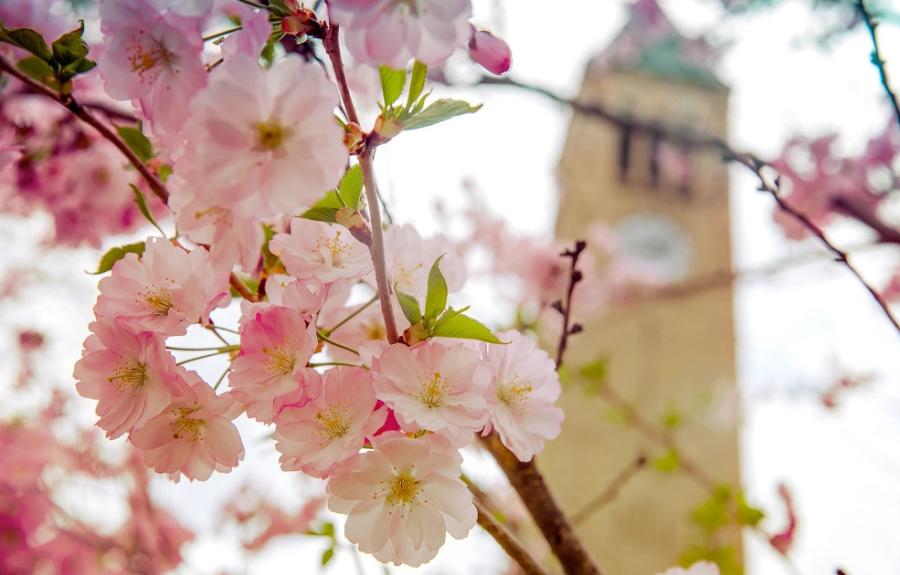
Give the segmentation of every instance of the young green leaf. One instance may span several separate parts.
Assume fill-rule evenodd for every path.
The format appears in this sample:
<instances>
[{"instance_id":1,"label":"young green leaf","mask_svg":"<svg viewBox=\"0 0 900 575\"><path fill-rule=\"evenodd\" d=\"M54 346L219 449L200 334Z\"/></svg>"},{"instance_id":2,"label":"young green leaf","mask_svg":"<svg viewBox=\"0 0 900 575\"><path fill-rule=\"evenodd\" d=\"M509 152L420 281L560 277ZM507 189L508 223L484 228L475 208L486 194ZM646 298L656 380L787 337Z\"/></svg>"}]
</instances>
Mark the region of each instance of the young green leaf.
<instances>
[{"instance_id":1,"label":"young green leaf","mask_svg":"<svg viewBox=\"0 0 900 575\"><path fill-rule=\"evenodd\" d=\"M35 56L31 56L23 59L17 63L17 67L24 73L33 79L46 85L57 88L58 84L53 70L47 62Z\"/></svg>"},{"instance_id":2,"label":"young green leaf","mask_svg":"<svg viewBox=\"0 0 900 575\"><path fill-rule=\"evenodd\" d=\"M309 209L299 217L315 221L320 221L328 223L337 223L337 215L338 211L345 206L337 190L330 190Z\"/></svg>"},{"instance_id":3,"label":"young green leaf","mask_svg":"<svg viewBox=\"0 0 900 575\"><path fill-rule=\"evenodd\" d=\"M402 311L407 320L413 325L420 323L422 319L421 311L417 300L412 296L404 293L395 288L395 291Z\"/></svg>"},{"instance_id":4,"label":"young green leaf","mask_svg":"<svg viewBox=\"0 0 900 575\"><path fill-rule=\"evenodd\" d=\"M65 82L76 76L88 72L98 65L93 61L87 58L83 58L65 66L59 71L58 75L61 81Z\"/></svg>"},{"instance_id":5,"label":"young green leaf","mask_svg":"<svg viewBox=\"0 0 900 575\"><path fill-rule=\"evenodd\" d=\"M387 66L381 66L379 69L381 80L384 102L386 109L395 103L402 93L406 80L406 71L393 69Z\"/></svg>"},{"instance_id":6,"label":"young green leaf","mask_svg":"<svg viewBox=\"0 0 900 575\"><path fill-rule=\"evenodd\" d=\"M132 151L144 162L149 161L154 155L152 144L139 128L127 126L117 126L116 128L119 135Z\"/></svg>"},{"instance_id":7,"label":"young green leaf","mask_svg":"<svg viewBox=\"0 0 900 575\"><path fill-rule=\"evenodd\" d=\"M129 184L134 194L136 203L140 212L160 233L163 237L167 237L163 229L162 229L153 216L148 206L146 198L140 189L135 184Z\"/></svg>"},{"instance_id":8,"label":"young green leaf","mask_svg":"<svg viewBox=\"0 0 900 575\"><path fill-rule=\"evenodd\" d=\"M405 109L410 110L417 101L423 90L426 82L427 74L427 65L417 60L416 60L413 67L408 95Z\"/></svg>"},{"instance_id":9,"label":"young green leaf","mask_svg":"<svg viewBox=\"0 0 900 575\"><path fill-rule=\"evenodd\" d=\"M363 184L363 178L360 166L357 164L351 167L346 173L339 184L339 191L344 204L348 207L355 209L359 208L360 201Z\"/></svg>"},{"instance_id":10,"label":"young green leaf","mask_svg":"<svg viewBox=\"0 0 900 575\"><path fill-rule=\"evenodd\" d=\"M456 116L473 113L481 109L481 104L474 106L465 101L449 99L441 99L436 100L423 110L407 119L403 120L403 128L407 130L412 130L424 128L439 123Z\"/></svg>"},{"instance_id":11,"label":"young green leaf","mask_svg":"<svg viewBox=\"0 0 900 575\"><path fill-rule=\"evenodd\" d=\"M52 52L54 60L59 66L64 67L74 63L88 56L89 48L82 38L84 30L84 21L80 20L78 28L64 34L52 43Z\"/></svg>"},{"instance_id":12,"label":"young green leaf","mask_svg":"<svg viewBox=\"0 0 900 575\"><path fill-rule=\"evenodd\" d=\"M447 302L448 290L447 282L440 269L440 262L443 257L442 254L433 264L429 272L425 308L425 320L434 320L445 310Z\"/></svg>"},{"instance_id":13,"label":"young green leaf","mask_svg":"<svg viewBox=\"0 0 900 575\"><path fill-rule=\"evenodd\" d=\"M114 264L121 259L128 253L135 253L139 255L143 254L145 247L145 242L140 242L112 248L103 255L99 263L97 271L92 273L95 275L101 274L111 270Z\"/></svg>"},{"instance_id":14,"label":"young green leaf","mask_svg":"<svg viewBox=\"0 0 900 575\"><path fill-rule=\"evenodd\" d=\"M333 545L324 551L321 557L321 566L326 566L332 559L334 555L335 551Z\"/></svg>"},{"instance_id":15,"label":"young green leaf","mask_svg":"<svg viewBox=\"0 0 900 575\"><path fill-rule=\"evenodd\" d=\"M439 320L432 330L432 336L477 340L498 344L504 343L496 337L489 328L480 322L468 316L458 313L451 315L447 314Z\"/></svg>"},{"instance_id":16,"label":"young green leaf","mask_svg":"<svg viewBox=\"0 0 900 575\"><path fill-rule=\"evenodd\" d=\"M34 30L28 28L24 28L9 30L0 21L0 42L5 42L24 49L42 60L49 62L53 59L53 55L42 36Z\"/></svg>"}]
</instances>

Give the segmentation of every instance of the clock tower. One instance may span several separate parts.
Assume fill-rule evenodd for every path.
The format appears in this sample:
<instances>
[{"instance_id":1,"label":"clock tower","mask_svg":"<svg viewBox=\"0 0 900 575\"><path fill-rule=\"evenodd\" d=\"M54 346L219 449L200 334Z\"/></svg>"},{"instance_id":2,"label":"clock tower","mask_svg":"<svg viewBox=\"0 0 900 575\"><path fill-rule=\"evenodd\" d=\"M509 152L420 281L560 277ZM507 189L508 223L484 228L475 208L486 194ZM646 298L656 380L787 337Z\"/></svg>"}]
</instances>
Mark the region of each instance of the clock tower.
<instances>
[{"instance_id":1,"label":"clock tower","mask_svg":"<svg viewBox=\"0 0 900 575\"><path fill-rule=\"evenodd\" d=\"M650 132L617 127L598 119L575 113L558 169L561 192L556 235L566 240L585 238L592 223L611 225L620 250L670 282L677 283L732 270L727 167L715 153L678 145ZM726 285L676 298L658 298L610 307L599 319L577 317L586 330L571 340L566 363L574 368L605 357L607 382L648 420L660 424L668 415L673 440L683 454L703 464L703 471L717 483L739 488L739 437L735 417L715 417L716 407L735 401L736 375L732 288ZM692 548L713 547L731 559L723 562L724 573L739 572L742 553L738 530L717 534L713 543L691 519L691 514L711 494L678 470L664 472L665 451L610 416L610 406L575 381L567 386L560 401L566 415L561 437L547 445L538 462L564 509L571 517L597 496L641 453L651 461L620 489L613 501L595 512L579 517L578 529L605 572L621 575L652 575L688 557ZM638 0L630 6L627 23L609 47L588 63L579 100L599 104L618 113L663 121L669 127L726 137L728 90L713 73L715 54L703 40L685 38L674 27L654 0Z\"/></svg>"}]
</instances>

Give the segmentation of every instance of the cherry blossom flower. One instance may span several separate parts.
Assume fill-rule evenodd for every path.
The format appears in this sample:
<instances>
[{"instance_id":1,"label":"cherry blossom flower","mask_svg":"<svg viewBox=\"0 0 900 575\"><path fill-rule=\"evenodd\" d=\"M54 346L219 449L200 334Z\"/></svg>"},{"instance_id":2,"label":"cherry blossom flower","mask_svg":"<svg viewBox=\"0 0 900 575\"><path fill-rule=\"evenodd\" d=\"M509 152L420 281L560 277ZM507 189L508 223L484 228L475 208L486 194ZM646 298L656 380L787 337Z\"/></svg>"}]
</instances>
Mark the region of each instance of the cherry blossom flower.
<instances>
[{"instance_id":1,"label":"cherry blossom flower","mask_svg":"<svg viewBox=\"0 0 900 575\"><path fill-rule=\"evenodd\" d=\"M440 268L447 282L449 291L453 292L461 289L466 279L465 265L450 242L441 236L427 239L422 238L412 225L397 225L389 227L385 234L386 266L392 282L403 292L421 299L426 295L428 274L433 263L442 256Z\"/></svg>"},{"instance_id":2,"label":"cherry blossom flower","mask_svg":"<svg viewBox=\"0 0 900 575\"><path fill-rule=\"evenodd\" d=\"M238 415L240 409L234 409L236 400L227 396L217 396L214 390L195 373L179 369L186 384L165 410L132 432L130 439L133 445L141 450L145 463L159 473L167 473L176 481L181 474L191 480L207 480L214 471L227 472L237 466L244 454L244 449L237 429L231 420Z\"/></svg>"},{"instance_id":3,"label":"cherry blossom flower","mask_svg":"<svg viewBox=\"0 0 900 575\"><path fill-rule=\"evenodd\" d=\"M177 202L181 206L196 200L205 209L230 210L232 219L270 217L281 213L294 214L317 200L326 190L335 187L344 170L348 154L343 142L343 132L334 120L333 111L337 104L337 90L318 65L291 56L264 70L253 57L237 53L211 74L210 85L192 102L191 117L185 129L187 139L184 153L175 160L175 173L185 182L173 195L183 194L188 197Z\"/></svg>"},{"instance_id":4,"label":"cherry blossom flower","mask_svg":"<svg viewBox=\"0 0 900 575\"><path fill-rule=\"evenodd\" d=\"M222 44L222 56L226 60L238 54L243 54L257 59L273 31L269 21L269 14L267 10L249 11L241 19L241 30L227 36Z\"/></svg>"},{"instance_id":5,"label":"cherry blossom flower","mask_svg":"<svg viewBox=\"0 0 900 575\"><path fill-rule=\"evenodd\" d=\"M372 370L375 374L375 389L378 397L393 409L402 427L410 432L410 425L445 434L456 442L467 441L466 433L481 430L488 421L487 406L485 396L490 374L477 355L462 345L447 346L434 342L428 342L414 349L398 344L389 347L373 360Z\"/></svg>"},{"instance_id":6,"label":"cherry blossom flower","mask_svg":"<svg viewBox=\"0 0 900 575\"><path fill-rule=\"evenodd\" d=\"M271 306L257 312L252 320L244 323L241 329L241 352L233 361L229 382L233 396L246 406L248 416L262 422L271 422L276 414L274 403L275 398L293 391L298 388L308 389L308 379L303 377L307 361L316 350L317 338L314 324L307 325L297 311L278 306Z\"/></svg>"},{"instance_id":7,"label":"cherry blossom flower","mask_svg":"<svg viewBox=\"0 0 900 575\"><path fill-rule=\"evenodd\" d=\"M374 451L368 451L338 466L334 471L326 487L329 509L334 512L348 514L344 535L364 552L371 553L380 561L416 566L431 560L445 541L447 532L456 539L464 538L476 523L477 513L471 495L460 478L461 457L445 438L432 434L415 440L397 432L390 432L371 439Z\"/></svg>"},{"instance_id":8,"label":"cherry blossom flower","mask_svg":"<svg viewBox=\"0 0 900 575\"><path fill-rule=\"evenodd\" d=\"M688 568L674 567L667 570L658 575L719 575L720 573L718 566L713 563L702 561L694 564Z\"/></svg>"},{"instance_id":9,"label":"cherry blossom flower","mask_svg":"<svg viewBox=\"0 0 900 575\"><path fill-rule=\"evenodd\" d=\"M371 377L365 369L339 367L325 372L323 388L320 396L301 407L289 407L281 410L276 419L276 447L281 454L280 462L284 470L300 470L315 477L326 477L336 464L357 454L362 447L367 437L371 437L385 423L386 409L374 410L376 400Z\"/></svg>"},{"instance_id":10,"label":"cherry blossom flower","mask_svg":"<svg viewBox=\"0 0 900 575\"><path fill-rule=\"evenodd\" d=\"M164 136L174 135L179 132L188 116L190 102L206 83L207 73L201 58L203 47L199 19L184 16L172 10L160 10L151 0L104 0L100 6L101 28L107 45L98 63L98 68L104 80L106 91L113 99L138 101L142 112L150 122L155 133Z\"/></svg>"},{"instance_id":11,"label":"cherry blossom flower","mask_svg":"<svg viewBox=\"0 0 900 575\"><path fill-rule=\"evenodd\" d=\"M473 33L469 41L468 47L470 56L474 61L493 74L500 75L509 70L512 58L510 49L507 43L487 30L478 30Z\"/></svg>"},{"instance_id":12,"label":"cherry blossom flower","mask_svg":"<svg viewBox=\"0 0 900 575\"><path fill-rule=\"evenodd\" d=\"M510 343L502 345L483 344L485 363L493 370L488 396L490 416L490 426L497 431L503 444L513 452L520 461L529 461L542 450L545 441L553 439L559 435L564 417L563 411L554 404L562 391L553 361L546 352L536 347L532 340L516 331L509 331L499 335L502 340Z\"/></svg>"},{"instance_id":13,"label":"cherry blossom flower","mask_svg":"<svg viewBox=\"0 0 900 575\"><path fill-rule=\"evenodd\" d=\"M134 332L124 321L116 320L109 322L94 322L90 327L92 333L85 341L82 359L75 365L74 376L77 381L76 388L81 396L98 400L96 412L99 417L97 426L104 430L109 438L116 438L142 425L151 418L157 415L169 404L172 394L178 392L179 383L177 379L174 359L166 349L160 336L150 332Z\"/></svg>"},{"instance_id":14,"label":"cherry blossom flower","mask_svg":"<svg viewBox=\"0 0 900 575\"><path fill-rule=\"evenodd\" d=\"M128 254L114 265L111 275L99 282L100 294L95 309L98 318L122 318L137 328L169 336L185 334L187 326L199 322L207 322L209 313L216 306L229 301L226 277L214 271L208 260L208 253L202 247L187 252L163 238L152 238L147 241L145 251L140 258L135 254Z\"/></svg>"},{"instance_id":15,"label":"cherry blossom flower","mask_svg":"<svg viewBox=\"0 0 900 575\"><path fill-rule=\"evenodd\" d=\"M427 64L436 66L442 64L456 48L464 46L469 39L472 31L468 22L472 11L471 0L376 0L369 1L351 0L330 0L329 5L331 18L347 30L346 40L349 51L357 61L376 66L386 65L396 68L405 68L411 58L415 58Z\"/></svg>"},{"instance_id":16,"label":"cherry blossom flower","mask_svg":"<svg viewBox=\"0 0 900 575\"><path fill-rule=\"evenodd\" d=\"M326 284L341 279L359 279L372 272L372 263L368 248L352 236L346 227L295 217L291 222L290 234L278 234L271 240L269 247L273 254L279 256L290 274L302 280L314 279Z\"/></svg>"}]
</instances>

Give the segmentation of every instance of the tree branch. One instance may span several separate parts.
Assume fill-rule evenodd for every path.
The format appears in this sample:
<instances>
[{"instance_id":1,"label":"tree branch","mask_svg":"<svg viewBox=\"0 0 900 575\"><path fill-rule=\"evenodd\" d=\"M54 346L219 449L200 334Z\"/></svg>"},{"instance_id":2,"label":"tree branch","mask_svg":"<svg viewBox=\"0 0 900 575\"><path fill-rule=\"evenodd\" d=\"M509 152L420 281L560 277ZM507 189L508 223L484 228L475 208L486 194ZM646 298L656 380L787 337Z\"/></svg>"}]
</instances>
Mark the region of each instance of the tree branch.
<instances>
[{"instance_id":1,"label":"tree branch","mask_svg":"<svg viewBox=\"0 0 900 575\"><path fill-rule=\"evenodd\" d=\"M562 366L564 355L567 349L569 336L582 332L582 326L576 323L570 327L573 294L576 286L583 278L583 274L577 267L579 258L587 245L585 241L577 240L573 249L567 249L559 255L571 260L568 286L564 301L555 302L553 306L563 317L563 324L560 336L555 363L557 371Z\"/></svg>"},{"instance_id":2,"label":"tree branch","mask_svg":"<svg viewBox=\"0 0 900 575\"><path fill-rule=\"evenodd\" d=\"M495 432L483 439L483 443L504 472L550 546L567 575L600 575L601 572L579 538L574 529L560 509L533 460L528 462L521 462L504 446Z\"/></svg>"},{"instance_id":3,"label":"tree branch","mask_svg":"<svg viewBox=\"0 0 900 575\"><path fill-rule=\"evenodd\" d=\"M610 503L615 500L622 488L636 476L645 466L647 462L647 456L640 454L617 474L603 490L596 496L570 517L572 524L576 526L581 524L600 510Z\"/></svg>"},{"instance_id":4,"label":"tree branch","mask_svg":"<svg viewBox=\"0 0 900 575\"><path fill-rule=\"evenodd\" d=\"M372 162L372 150L367 149L357 157L363 175L364 185L371 223L372 240L368 247L373 261L377 290L384 319L387 338L390 343L396 343L399 338L391 297L392 291L387 277L383 229L378 195ZM323 42L327 53L330 58L345 110L349 121L358 125L359 120L344 72L339 41L339 27L333 24L326 27Z\"/></svg>"},{"instance_id":5,"label":"tree branch","mask_svg":"<svg viewBox=\"0 0 900 575\"><path fill-rule=\"evenodd\" d=\"M526 575L547 575L518 539L503 525L496 520L489 511L477 497L473 497L478 514L477 519L479 524L503 549L521 568Z\"/></svg>"},{"instance_id":6,"label":"tree branch","mask_svg":"<svg viewBox=\"0 0 900 575\"><path fill-rule=\"evenodd\" d=\"M891 86L886 68L886 62L882 54L876 32L878 23L869 11L864 0L857 0L856 7L868 31L873 48L871 60L878 70L881 83L893 109L894 115L900 127L900 105L898 105L898 99Z\"/></svg>"},{"instance_id":7,"label":"tree branch","mask_svg":"<svg viewBox=\"0 0 900 575\"><path fill-rule=\"evenodd\" d=\"M670 127L656 121L644 121L625 115L615 113L598 104L586 103L566 98L544 88L523 83L507 78L484 77L475 85L492 85L512 87L538 94L564 105L571 107L574 111L600 119L617 126L637 132L649 133L665 140L686 145L690 147L711 149L721 154L725 161L736 162L751 171L760 183L759 189L769 194L775 201L778 207L800 223L813 235L835 256L835 260L849 270L869 293L881 309L899 335L900 325L886 302L875 288L866 280L849 260L847 254L833 244L821 228L787 202L780 194L780 176L770 181L762 171L769 165L753 154L734 150L725 140L714 136L705 135Z\"/></svg>"}]
</instances>

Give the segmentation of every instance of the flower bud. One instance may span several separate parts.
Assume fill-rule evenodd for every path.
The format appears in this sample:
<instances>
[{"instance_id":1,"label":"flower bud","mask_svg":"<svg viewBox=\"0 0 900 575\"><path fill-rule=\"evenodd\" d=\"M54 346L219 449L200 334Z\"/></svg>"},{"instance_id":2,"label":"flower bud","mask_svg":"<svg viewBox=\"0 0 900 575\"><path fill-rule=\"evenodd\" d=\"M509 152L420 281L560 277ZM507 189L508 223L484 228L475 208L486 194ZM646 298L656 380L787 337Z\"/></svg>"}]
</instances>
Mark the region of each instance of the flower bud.
<instances>
[{"instance_id":1,"label":"flower bud","mask_svg":"<svg viewBox=\"0 0 900 575\"><path fill-rule=\"evenodd\" d=\"M511 52L507 43L490 32L483 30L478 30L473 33L468 45L470 57L477 63L493 74L500 75L508 71L511 64Z\"/></svg>"}]
</instances>

